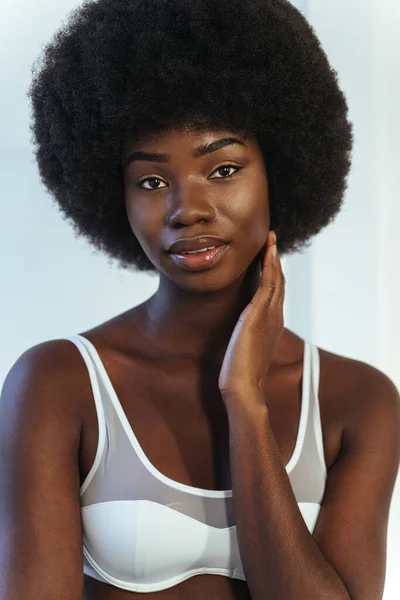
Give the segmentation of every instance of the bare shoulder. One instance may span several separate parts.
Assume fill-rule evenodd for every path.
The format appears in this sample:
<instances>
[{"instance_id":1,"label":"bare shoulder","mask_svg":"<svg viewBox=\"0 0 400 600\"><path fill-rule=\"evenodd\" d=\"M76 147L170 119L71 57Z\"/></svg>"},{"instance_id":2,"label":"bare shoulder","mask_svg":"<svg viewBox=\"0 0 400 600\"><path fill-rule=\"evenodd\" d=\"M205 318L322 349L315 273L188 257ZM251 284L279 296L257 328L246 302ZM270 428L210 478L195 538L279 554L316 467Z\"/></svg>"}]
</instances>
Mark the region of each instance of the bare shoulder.
<instances>
[{"instance_id":1,"label":"bare shoulder","mask_svg":"<svg viewBox=\"0 0 400 600\"><path fill-rule=\"evenodd\" d=\"M384 589L389 511L400 460L400 398L398 389L392 380L380 370L367 363L319 349L321 370L320 384L323 391L321 395L324 410L334 412L339 425L340 435L339 451L329 469L321 510L313 535L318 547L342 580L351 598L381 598Z\"/></svg>"},{"instance_id":2,"label":"bare shoulder","mask_svg":"<svg viewBox=\"0 0 400 600\"><path fill-rule=\"evenodd\" d=\"M330 352L318 347L320 359L320 396L324 405L325 411L335 415L336 420L342 431L342 437L355 435L360 428L365 430L368 426L372 428L376 435L385 435L386 427L388 434L394 427L400 434L400 397L399 390L389 376L375 367L365 362ZM397 433L393 431L393 437Z\"/></svg>"},{"instance_id":3,"label":"bare shoulder","mask_svg":"<svg viewBox=\"0 0 400 600\"><path fill-rule=\"evenodd\" d=\"M377 440L377 436L391 436L395 446L397 436L400 441L400 398L398 389L392 380L380 370L365 362L326 350L317 346L319 358L319 377L318 394L327 468L332 467L347 443L362 444L359 436L367 431ZM290 331L287 331L287 352L292 361L301 363L304 344L304 339ZM393 448L393 460L395 465L398 451Z\"/></svg>"},{"instance_id":4,"label":"bare shoulder","mask_svg":"<svg viewBox=\"0 0 400 600\"><path fill-rule=\"evenodd\" d=\"M41 367L46 364L48 367L63 366L70 367L77 366L81 362L75 358L79 355L72 349L76 346L66 339L62 338L60 339L53 339L42 342L28 348L18 357L12 368L17 367Z\"/></svg>"},{"instance_id":5,"label":"bare shoulder","mask_svg":"<svg viewBox=\"0 0 400 600\"><path fill-rule=\"evenodd\" d=\"M0 581L6 597L11 600L30 597L32 589L39 590L42 598L81 598L83 584L82 561L82 539L79 492L79 470L78 455L82 430L81 399L86 392L84 372L85 366L73 344L67 340L51 340L31 347L22 353L8 372L1 391L0 412L0 521L4 526L0 532Z\"/></svg>"},{"instance_id":6,"label":"bare shoulder","mask_svg":"<svg viewBox=\"0 0 400 600\"><path fill-rule=\"evenodd\" d=\"M65 339L56 339L42 342L27 349L19 356L7 374L1 391L2 399L2 411L14 410L10 403L15 404L18 399L24 399L25 409L34 411L38 408L37 403L48 404L50 410L63 410L77 421L81 421L80 416L82 408L82 398L86 397L90 390L86 366L78 350L73 343Z\"/></svg>"}]
</instances>

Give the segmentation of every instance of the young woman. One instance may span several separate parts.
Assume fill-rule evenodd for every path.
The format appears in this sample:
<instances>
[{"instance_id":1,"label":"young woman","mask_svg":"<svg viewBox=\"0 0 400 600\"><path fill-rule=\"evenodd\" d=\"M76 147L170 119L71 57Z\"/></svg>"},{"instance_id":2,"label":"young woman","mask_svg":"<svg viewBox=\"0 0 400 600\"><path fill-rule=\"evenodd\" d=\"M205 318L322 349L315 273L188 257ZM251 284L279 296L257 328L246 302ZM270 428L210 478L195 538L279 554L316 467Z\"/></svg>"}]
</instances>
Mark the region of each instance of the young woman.
<instances>
[{"instance_id":1,"label":"young woman","mask_svg":"<svg viewBox=\"0 0 400 600\"><path fill-rule=\"evenodd\" d=\"M400 407L398 390L387 376L369 365L322 350L284 327L283 310L285 283L279 256L300 250L340 212L353 144L345 98L316 36L301 14L286 0L100 0L82 3L47 46L32 81L33 133L41 179L77 232L124 267L159 274L159 288L149 300L90 330L29 348L12 367L3 386L0 415L0 600L110 600L126 600L142 593L165 600L276 600L379 600L384 586L388 514L400 458Z\"/></svg>"}]
</instances>

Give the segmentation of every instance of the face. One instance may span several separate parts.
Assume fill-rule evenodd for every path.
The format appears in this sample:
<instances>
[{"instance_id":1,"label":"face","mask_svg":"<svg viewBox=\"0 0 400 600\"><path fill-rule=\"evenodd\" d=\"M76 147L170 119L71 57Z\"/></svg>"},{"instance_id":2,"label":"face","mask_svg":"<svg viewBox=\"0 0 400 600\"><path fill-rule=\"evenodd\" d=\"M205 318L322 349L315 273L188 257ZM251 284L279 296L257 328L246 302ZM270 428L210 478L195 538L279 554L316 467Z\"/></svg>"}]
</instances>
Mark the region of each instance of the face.
<instances>
[{"instance_id":1,"label":"face","mask_svg":"<svg viewBox=\"0 0 400 600\"><path fill-rule=\"evenodd\" d=\"M255 139L225 130L209 131L201 133L185 129L176 129L152 136L128 148L124 158L124 179L126 211L131 228L147 256L163 277L183 289L195 291L213 291L229 286L244 274L266 244L270 223L267 174L259 145ZM200 270L186 269L176 262L168 251L169 246L180 238L196 238L202 236L218 236L228 244L218 261Z\"/></svg>"}]
</instances>

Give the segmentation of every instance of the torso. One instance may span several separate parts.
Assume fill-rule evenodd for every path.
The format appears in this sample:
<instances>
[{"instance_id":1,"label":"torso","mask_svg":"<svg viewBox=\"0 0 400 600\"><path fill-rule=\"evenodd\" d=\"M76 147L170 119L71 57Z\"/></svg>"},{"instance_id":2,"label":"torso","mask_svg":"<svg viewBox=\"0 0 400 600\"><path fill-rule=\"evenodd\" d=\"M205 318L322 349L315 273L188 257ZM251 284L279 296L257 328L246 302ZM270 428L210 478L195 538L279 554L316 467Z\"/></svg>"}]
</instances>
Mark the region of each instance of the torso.
<instances>
[{"instance_id":1,"label":"torso","mask_svg":"<svg viewBox=\"0 0 400 600\"><path fill-rule=\"evenodd\" d=\"M229 443L227 415L217 384L220 365L216 365L203 376L195 365L187 360L162 356L139 335L140 326L124 329L122 316L81 334L94 344L103 362L129 422L150 462L161 472L173 480L195 487L216 490L231 489L229 462ZM282 336L282 345L285 364L267 379L266 395L270 419L284 465L288 463L294 448L300 417L304 340L286 328ZM341 436L347 416L344 396L346 365L351 361L320 349L320 376L319 397L326 468L331 466L339 453ZM148 599L178 600L190 598L202 600L206 597L217 600L250 599L246 582L216 575L200 575L191 578L172 588L160 592L147 594ZM97 418L92 397L88 397L83 406L83 430L80 452L80 475L82 484L94 461L98 438ZM85 600L127 600L136 594L104 584L85 576Z\"/></svg>"}]
</instances>

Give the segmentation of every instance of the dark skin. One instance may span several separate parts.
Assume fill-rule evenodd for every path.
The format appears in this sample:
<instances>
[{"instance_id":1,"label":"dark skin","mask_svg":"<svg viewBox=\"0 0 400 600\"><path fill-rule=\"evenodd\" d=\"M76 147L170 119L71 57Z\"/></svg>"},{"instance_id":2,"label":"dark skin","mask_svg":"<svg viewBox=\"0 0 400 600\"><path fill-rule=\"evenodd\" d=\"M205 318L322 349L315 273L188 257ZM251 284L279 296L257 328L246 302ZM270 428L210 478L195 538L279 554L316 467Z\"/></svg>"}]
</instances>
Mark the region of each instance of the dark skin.
<instances>
[{"instance_id":1,"label":"dark skin","mask_svg":"<svg viewBox=\"0 0 400 600\"><path fill-rule=\"evenodd\" d=\"M174 130L132 146L125 157L136 151L170 154L170 163L130 162L124 168L127 215L134 233L160 274L160 287L148 301L82 334L95 344L130 423L147 457L159 471L176 481L196 487L218 490L232 489L227 405L217 386L224 357L238 318L259 289L264 251L270 227L267 172L256 140L244 138L245 145L234 144L197 158L192 157L193 148L224 137L238 137L231 132L215 131L199 134L189 130ZM28 600L81 599L84 585L85 600L127 600L135 594L83 577L79 490L95 458L98 432L97 421L88 374L78 350L67 340L51 340L28 350L11 369L3 388L0 439L8 442L3 444L0 483L2 491L1 523L7 516L9 537L0 539L3 552L0 600ZM384 581L386 532L389 507L400 458L400 421L398 392L384 375L370 366L320 349L320 376L319 397L328 480L320 515L312 537L353 600L379 600ZM295 446L300 412L304 344L301 338L284 327L264 380L270 422L283 466L287 464ZM227 255L211 269L195 273L181 270L164 251L176 239L204 234L223 236L231 244ZM209 600L250 599L247 582L216 575L197 575L167 590L147 594L148 598ZM148 191L140 191L135 184L153 176L161 182ZM244 168L234 177L223 180L230 171L219 168L227 163Z\"/></svg>"}]
</instances>

